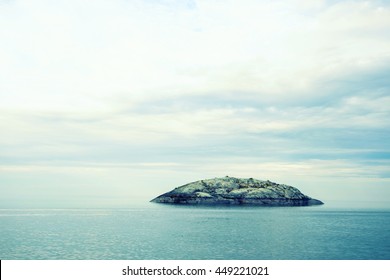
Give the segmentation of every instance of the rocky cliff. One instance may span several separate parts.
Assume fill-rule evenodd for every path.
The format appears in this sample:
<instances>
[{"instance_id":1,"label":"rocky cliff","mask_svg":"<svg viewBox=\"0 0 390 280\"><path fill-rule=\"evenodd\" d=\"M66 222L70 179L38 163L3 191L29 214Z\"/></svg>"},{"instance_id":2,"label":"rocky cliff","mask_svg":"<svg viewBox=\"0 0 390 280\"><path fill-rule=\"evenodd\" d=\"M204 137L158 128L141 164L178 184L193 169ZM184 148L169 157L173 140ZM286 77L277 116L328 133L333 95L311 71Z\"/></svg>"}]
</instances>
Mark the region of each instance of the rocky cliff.
<instances>
[{"instance_id":1,"label":"rocky cliff","mask_svg":"<svg viewBox=\"0 0 390 280\"><path fill-rule=\"evenodd\" d=\"M248 205L271 206L302 206L319 205L324 204L320 201L309 197L301 193L297 188L290 186L267 181L258 180L252 178L246 179L230 177L227 176L223 178L217 178L197 181L178 187L171 191L161 195L152 200L151 202L178 204L195 204L216 205L220 204L235 205Z\"/></svg>"}]
</instances>

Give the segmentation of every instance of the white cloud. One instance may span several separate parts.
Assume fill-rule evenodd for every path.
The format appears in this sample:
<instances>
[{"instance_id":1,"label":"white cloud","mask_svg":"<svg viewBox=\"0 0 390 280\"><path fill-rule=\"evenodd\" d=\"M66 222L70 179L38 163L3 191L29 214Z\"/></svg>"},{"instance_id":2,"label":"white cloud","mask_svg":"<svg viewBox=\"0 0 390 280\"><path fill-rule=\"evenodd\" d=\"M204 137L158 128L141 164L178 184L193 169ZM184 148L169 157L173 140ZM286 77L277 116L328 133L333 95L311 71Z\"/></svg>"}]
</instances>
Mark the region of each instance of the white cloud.
<instances>
[{"instance_id":1,"label":"white cloud","mask_svg":"<svg viewBox=\"0 0 390 280\"><path fill-rule=\"evenodd\" d=\"M390 7L378 1L212 1L205 0L193 1L33 1L21 0L2 3L0 10L0 157L6 173L15 170L29 173L25 167L68 162L72 167L62 169L69 173L80 165L92 163L106 165L127 164L129 168L153 169L157 166L165 170L172 165L192 178L202 174L221 173L225 170L249 176L258 169L279 178L278 172L310 170L313 177L331 176L332 171L348 178L365 166L352 166L351 154L382 153L385 158L389 149L387 141L390 122L387 73L390 60ZM364 176L387 173L377 161ZM222 165L234 156L250 165ZM213 166L192 172L214 158L220 161ZM169 174L178 182L181 176L171 170ZM271 161L270 165L257 163L262 160ZM195 163L187 170L182 164ZM314 159L325 160L319 165ZM328 153L332 159L322 158ZM339 154L341 161L334 162ZM304 164L295 163L308 159Z\"/></svg>"},{"instance_id":2,"label":"white cloud","mask_svg":"<svg viewBox=\"0 0 390 280\"><path fill-rule=\"evenodd\" d=\"M390 8L363 2L342 2L329 7L323 1L291 1L260 3L256 1L198 1L192 9L178 8L174 5L155 5L145 2L107 1L70 1L53 3L49 1L17 1L2 6L1 29L2 46L0 56L3 62L0 71L2 78L1 82L2 106L35 107L40 110L58 108L85 110L89 108L102 108L106 104L99 98L124 95L128 98L135 100L164 95L202 94L225 91L249 91L262 98L274 100L301 98L308 95L319 94L317 86L330 79L388 62L390 45L387 31L390 25Z\"/></svg>"}]
</instances>

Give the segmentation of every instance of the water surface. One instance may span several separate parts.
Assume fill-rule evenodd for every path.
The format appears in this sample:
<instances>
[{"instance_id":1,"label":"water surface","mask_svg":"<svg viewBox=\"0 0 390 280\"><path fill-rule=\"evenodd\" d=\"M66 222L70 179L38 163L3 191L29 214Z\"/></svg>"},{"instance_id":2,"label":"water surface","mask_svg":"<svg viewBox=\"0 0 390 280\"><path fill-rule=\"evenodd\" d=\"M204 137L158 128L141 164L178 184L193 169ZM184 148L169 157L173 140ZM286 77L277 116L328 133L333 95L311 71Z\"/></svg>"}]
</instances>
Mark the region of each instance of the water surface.
<instances>
[{"instance_id":1,"label":"water surface","mask_svg":"<svg viewBox=\"0 0 390 280\"><path fill-rule=\"evenodd\" d=\"M295 207L197 207L175 206L147 203L146 204L126 209L0 209L0 259L229 259L280 259L285 260L324 259L390 259L390 208L343 207L331 206Z\"/></svg>"}]
</instances>

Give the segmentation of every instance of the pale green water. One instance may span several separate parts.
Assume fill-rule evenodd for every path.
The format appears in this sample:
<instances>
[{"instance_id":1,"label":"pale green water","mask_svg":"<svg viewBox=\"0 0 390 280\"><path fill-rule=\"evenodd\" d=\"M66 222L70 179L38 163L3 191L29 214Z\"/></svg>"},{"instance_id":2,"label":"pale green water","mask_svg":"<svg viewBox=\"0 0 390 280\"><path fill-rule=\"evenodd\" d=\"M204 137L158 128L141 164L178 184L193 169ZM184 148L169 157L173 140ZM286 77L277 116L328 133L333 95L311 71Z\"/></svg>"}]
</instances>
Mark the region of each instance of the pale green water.
<instances>
[{"instance_id":1,"label":"pale green water","mask_svg":"<svg viewBox=\"0 0 390 280\"><path fill-rule=\"evenodd\" d=\"M390 259L390 210L385 208L380 209L321 207L280 207L267 208L207 207L205 208L146 204L134 208L117 210L97 209L79 210L75 209L61 210L0 210L0 259Z\"/></svg>"}]
</instances>

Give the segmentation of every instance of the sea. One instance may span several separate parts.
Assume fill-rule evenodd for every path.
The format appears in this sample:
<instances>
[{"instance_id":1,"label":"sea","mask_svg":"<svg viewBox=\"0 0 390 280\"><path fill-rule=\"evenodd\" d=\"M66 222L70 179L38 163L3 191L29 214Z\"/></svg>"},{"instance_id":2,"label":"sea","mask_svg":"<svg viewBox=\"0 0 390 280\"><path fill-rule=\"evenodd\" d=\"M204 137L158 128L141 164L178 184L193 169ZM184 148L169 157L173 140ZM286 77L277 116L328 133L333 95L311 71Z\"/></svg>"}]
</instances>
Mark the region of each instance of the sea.
<instances>
[{"instance_id":1,"label":"sea","mask_svg":"<svg viewBox=\"0 0 390 280\"><path fill-rule=\"evenodd\" d=\"M0 209L0 259L5 260L142 260L333 260L390 260L390 206L370 207L337 203L306 207L204 207L145 203L123 209Z\"/></svg>"}]
</instances>

